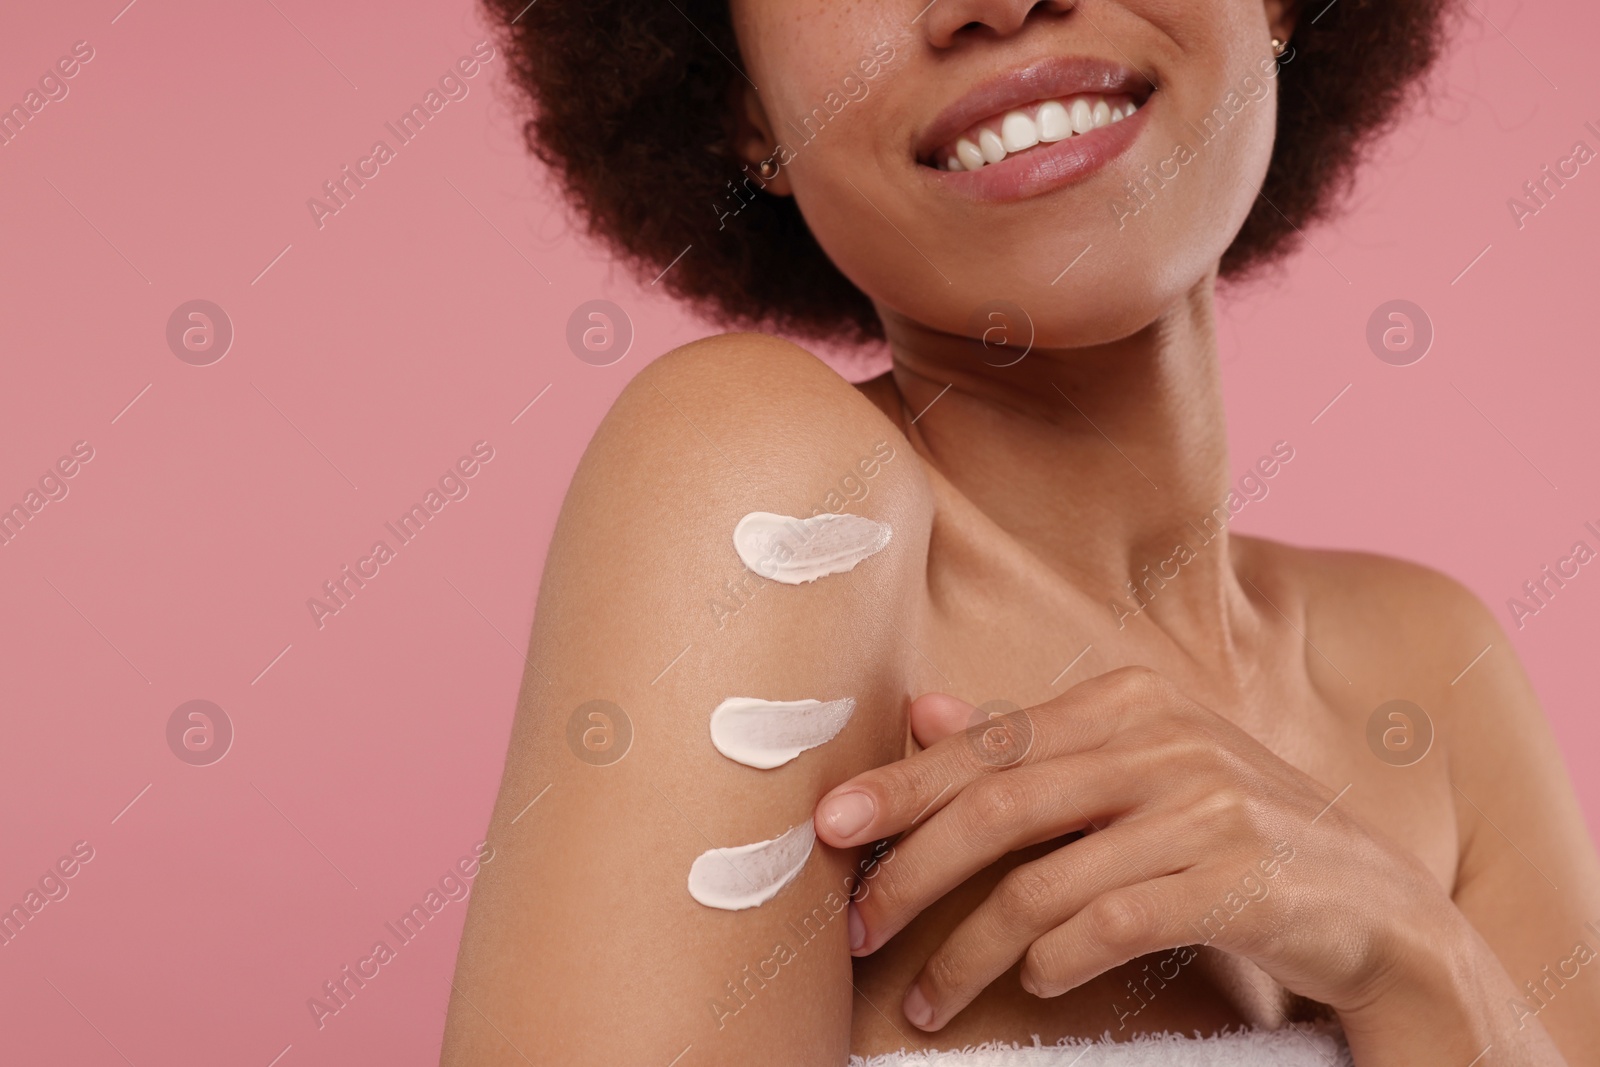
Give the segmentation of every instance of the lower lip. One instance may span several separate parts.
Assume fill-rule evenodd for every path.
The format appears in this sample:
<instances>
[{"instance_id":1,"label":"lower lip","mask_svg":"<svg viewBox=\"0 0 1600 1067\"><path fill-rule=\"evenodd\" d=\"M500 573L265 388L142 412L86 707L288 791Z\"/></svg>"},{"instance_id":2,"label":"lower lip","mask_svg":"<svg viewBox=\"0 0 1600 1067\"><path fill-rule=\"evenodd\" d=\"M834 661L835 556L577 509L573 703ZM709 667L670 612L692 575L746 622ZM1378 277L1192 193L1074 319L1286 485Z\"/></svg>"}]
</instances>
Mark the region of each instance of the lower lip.
<instances>
[{"instance_id":1,"label":"lower lip","mask_svg":"<svg viewBox=\"0 0 1600 1067\"><path fill-rule=\"evenodd\" d=\"M950 171L919 165L926 174L924 178L941 191L980 201L1005 202L1030 198L1089 178L1126 151L1137 138L1146 123L1146 115L1154 99L1153 95L1131 115L1118 122L1036 148L974 171Z\"/></svg>"}]
</instances>

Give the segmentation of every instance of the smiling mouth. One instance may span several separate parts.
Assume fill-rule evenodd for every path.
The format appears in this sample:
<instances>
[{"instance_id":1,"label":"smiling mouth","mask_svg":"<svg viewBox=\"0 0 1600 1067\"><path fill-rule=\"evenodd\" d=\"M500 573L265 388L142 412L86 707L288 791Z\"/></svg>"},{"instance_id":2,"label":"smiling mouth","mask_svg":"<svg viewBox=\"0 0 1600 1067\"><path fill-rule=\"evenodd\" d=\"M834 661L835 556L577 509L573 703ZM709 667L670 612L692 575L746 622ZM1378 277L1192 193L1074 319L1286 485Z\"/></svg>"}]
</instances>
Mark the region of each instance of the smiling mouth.
<instances>
[{"instance_id":1,"label":"smiling mouth","mask_svg":"<svg viewBox=\"0 0 1600 1067\"><path fill-rule=\"evenodd\" d=\"M1147 94L1119 93L1080 93L1037 101L995 114L976 123L917 162L923 165L946 171L976 171L1057 142L1080 138L1132 116L1147 99Z\"/></svg>"}]
</instances>

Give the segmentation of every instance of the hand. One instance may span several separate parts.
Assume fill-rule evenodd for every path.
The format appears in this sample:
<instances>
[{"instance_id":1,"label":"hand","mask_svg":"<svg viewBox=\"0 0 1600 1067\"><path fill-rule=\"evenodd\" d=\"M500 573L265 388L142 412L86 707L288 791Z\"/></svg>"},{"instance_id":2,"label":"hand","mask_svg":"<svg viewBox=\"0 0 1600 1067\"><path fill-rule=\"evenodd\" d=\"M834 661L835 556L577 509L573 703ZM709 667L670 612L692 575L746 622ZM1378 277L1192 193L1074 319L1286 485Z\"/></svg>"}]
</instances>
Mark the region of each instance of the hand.
<instances>
[{"instance_id":1,"label":"hand","mask_svg":"<svg viewBox=\"0 0 1600 1067\"><path fill-rule=\"evenodd\" d=\"M906 1017L923 1030L937 1030L1020 958L1022 986L1039 997L1057 996L1139 955L1203 943L1251 960L1289 990L1347 1012L1359 1012L1397 980L1414 953L1438 951L1455 906L1433 876L1407 851L1370 832L1336 803L1340 796L1285 762L1235 725L1189 699L1153 670L1125 668L1094 678L1043 704L972 726L973 707L943 693L924 696L912 705L912 727L925 751L850 779L820 800L814 821L819 837L834 847L856 846L903 833L850 918L853 955L872 953L937 899L1008 852L1082 830L1085 836L1011 871L931 956L903 1000Z\"/></svg>"}]
</instances>

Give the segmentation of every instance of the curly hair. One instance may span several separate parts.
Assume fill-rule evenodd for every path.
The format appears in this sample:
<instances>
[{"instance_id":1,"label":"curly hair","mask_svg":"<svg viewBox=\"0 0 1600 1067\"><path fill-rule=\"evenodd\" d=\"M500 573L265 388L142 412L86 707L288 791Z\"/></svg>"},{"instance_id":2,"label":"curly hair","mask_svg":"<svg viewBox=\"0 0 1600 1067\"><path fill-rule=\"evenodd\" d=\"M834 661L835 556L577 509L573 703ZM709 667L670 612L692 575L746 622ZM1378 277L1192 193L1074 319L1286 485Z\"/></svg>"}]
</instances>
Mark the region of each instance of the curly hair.
<instances>
[{"instance_id":1,"label":"curly hair","mask_svg":"<svg viewBox=\"0 0 1600 1067\"><path fill-rule=\"evenodd\" d=\"M770 327L795 336L859 344L883 339L882 324L868 298L837 269L812 235L793 197L758 195L739 212L738 225L707 234L732 186L749 177L730 147L734 130L730 86L743 68L726 0L588 0L578 3L483 0L527 109L523 132L529 151L550 169L589 231L642 277L656 275L681 258L662 280L663 287L716 322L746 328ZM1308 0L1293 36L1294 56L1280 70L1276 141L1261 192L1221 263L1221 276L1237 281L1285 255L1298 232L1328 217L1348 192L1358 163L1374 140L1393 125L1416 86L1442 49L1450 0Z\"/></svg>"}]
</instances>

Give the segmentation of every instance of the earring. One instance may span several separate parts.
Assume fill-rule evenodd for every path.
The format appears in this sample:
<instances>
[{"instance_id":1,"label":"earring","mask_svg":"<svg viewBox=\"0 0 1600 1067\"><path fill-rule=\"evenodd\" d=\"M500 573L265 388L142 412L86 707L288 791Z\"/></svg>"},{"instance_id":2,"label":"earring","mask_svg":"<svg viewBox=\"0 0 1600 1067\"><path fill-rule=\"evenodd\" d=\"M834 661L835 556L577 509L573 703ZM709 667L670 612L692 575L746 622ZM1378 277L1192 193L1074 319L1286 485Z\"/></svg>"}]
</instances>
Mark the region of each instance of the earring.
<instances>
[{"instance_id":1,"label":"earring","mask_svg":"<svg viewBox=\"0 0 1600 1067\"><path fill-rule=\"evenodd\" d=\"M757 170L761 178L769 181L776 177L779 172L779 166L774 159L769 158L762 161L758 165Z\"/></svg>"},{"instance_id":2,"label":"earring","mask_svg":"<svg viewBox=\"0 0 1600 1067\"><path fill-rule=\"evenodd\" d=\"M1275 37L1270 40L1274 57L1281 57L1287 47L1287 41Z\"/></svg>"}]
</instances>

